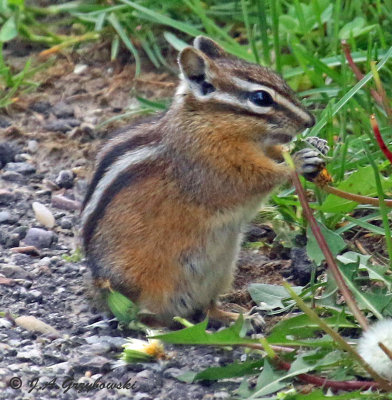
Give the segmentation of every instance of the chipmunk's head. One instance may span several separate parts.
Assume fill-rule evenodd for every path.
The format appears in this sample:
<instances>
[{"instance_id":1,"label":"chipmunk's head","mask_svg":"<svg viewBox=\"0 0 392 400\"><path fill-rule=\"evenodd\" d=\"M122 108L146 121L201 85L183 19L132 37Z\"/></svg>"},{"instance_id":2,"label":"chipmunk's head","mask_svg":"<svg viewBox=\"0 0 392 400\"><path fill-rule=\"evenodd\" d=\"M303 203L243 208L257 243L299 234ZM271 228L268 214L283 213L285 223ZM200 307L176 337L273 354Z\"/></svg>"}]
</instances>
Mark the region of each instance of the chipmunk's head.
<instances>
[{"instance_id":1,"label":"chipmunk's head","mask_svg":"<svg viewBox=\"0 0 392 400\"><path fill-rule=\"evenodd\" d=\"M217 124L225 123L228 129L236 127L240 131L256 140L270 144L287 143L298 133L314 125L315 121L313 116L303 107L282 77L268 68L239 59L228 54L216 43L207 37L199 36L194 41L194 47L187 47L182 50L179 56L179 63L181 70L181 83L176 94L176 102L184 104L193 111L203 114L214 115Z\"/></svg>"}]
</instances>

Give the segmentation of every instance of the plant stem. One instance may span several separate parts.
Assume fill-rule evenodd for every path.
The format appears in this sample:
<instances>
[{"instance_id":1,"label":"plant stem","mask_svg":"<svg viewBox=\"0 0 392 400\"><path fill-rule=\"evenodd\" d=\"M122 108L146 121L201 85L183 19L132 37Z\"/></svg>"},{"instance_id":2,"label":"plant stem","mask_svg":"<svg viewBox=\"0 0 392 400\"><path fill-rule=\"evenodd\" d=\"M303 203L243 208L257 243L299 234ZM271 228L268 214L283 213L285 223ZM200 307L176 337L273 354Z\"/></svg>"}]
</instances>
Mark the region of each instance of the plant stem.
<instances>
[{"instance_id":1,"label":"plant stem","mask_svg":"<svg viewBox=\"0 0 392 400\"><path fill-rule=\"evenodd\" d=\"M366 146L364 147L370 163L374 171L375 181L378 193L379 201L380 212L382 217L383 225L385 232L385 238L388 252L390 269L392 269L392 243L391 230L389 225L388 214L388 210L385 203L384 197L384 192L382 186L379 170L378 169Z\"/></svg>"},{"instance_id":2,"label":"plant stem","mask_svg":"<svg viewBox=\"0 0 392 400\"><path fill-rule=\"evenodd\" d=\"M325 257L327 264L331 271L342 294L348 306L359 323L365 331L368 327L367 320L359 308L340 271L331 252L318 224L317 223L310 208L303 188L300 182L298 174L293 169L292 174L292 179L302 207L305 215L310 225L312 231ZM293 162L290 156L286 151L283 155L287 163L292 166Z\"/></svg>"},{"instance_id":3,"label":"plant stem","mask_svg":"<svg viewBox=\"0 0 392 400\"><path fill-rule=\"evenodd\" d=\"M370 366L354 349L351 345L347 343L339 333L330 328L328 324L323 321L314 311L310 309L300 297L295 293L291 287L287 282L283 282L283 285L285 288L296 302L298 306L309 318L320 326L327 334L331 336L334 340L341 348L349 353L353 358L357 360L366 371L371 375L373 379L377 381L384 390L390 391L392 387L391 388L391 383L386 380L377 374Z\"/></svg>"}]
</instances>

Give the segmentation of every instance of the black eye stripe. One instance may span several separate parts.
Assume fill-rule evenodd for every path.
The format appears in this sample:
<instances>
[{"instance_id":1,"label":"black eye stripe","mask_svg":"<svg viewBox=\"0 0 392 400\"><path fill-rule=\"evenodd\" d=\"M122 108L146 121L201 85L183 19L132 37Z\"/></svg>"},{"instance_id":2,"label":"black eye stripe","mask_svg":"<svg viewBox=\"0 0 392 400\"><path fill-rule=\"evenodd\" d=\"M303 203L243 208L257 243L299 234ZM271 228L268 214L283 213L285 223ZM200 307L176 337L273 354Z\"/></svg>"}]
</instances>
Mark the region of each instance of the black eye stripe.
<instances>
[{"instance_id":1,"label":"black eye stripe","mask_svg":"<svg viewBox=\"0 0 392 400\"><path fill-rule=\"evenodd\" d=\"M271 106L275 103L271 95L267 91L263 90L259 90L257 91L249 92L248 95L248 99L254 104L261 107L266 107Z\"/></svg>"},{"instance_id":2,"label":"black eye stripe","mask_svg":"<svg viewBox=\"0 0 392 400\"><path fill-rule=\"evenodd\" d=\"M206 95L215 91L215 89L213 85L208 82L204 81L202 83L200 88L203 95Z\"/></svg>"}]
</instances>

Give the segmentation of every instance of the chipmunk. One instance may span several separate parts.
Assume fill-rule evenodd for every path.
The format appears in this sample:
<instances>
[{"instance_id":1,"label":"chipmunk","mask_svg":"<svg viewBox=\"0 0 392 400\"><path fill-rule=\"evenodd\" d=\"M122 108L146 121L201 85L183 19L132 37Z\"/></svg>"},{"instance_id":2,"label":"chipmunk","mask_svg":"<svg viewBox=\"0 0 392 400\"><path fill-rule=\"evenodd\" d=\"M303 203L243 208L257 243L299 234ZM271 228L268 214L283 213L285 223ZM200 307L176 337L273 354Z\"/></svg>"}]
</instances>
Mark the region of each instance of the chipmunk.
<instances>
[{"instance_id":1,"label":"chipmunk","mask_svg":"<svg viewBox=\"0 0 392 400\"><path fill-rule=\"evenodd\" d=\"M228 54L217 43L206 37L199 36L194 40L193 47L186 47L179 53L180 82L169 110L154 120L132 126L106 144L97 158L96 169L84 200L82 215L82 230L85 252L94 280L109 282L111 287L127 296L143 310L152 313L157 324L170 325L174 316L188 317L201 310L214 319L222 320L235 319L239 314L225 312L217 306L218 296L230 288L244 228L258 212L261 202L274 187L287 181L291 170L282 162L281 145L290 142L296 134L314 125L315 119L300 103L284 80L270 69L244 61ZM300 173L316 174L323 162L316 150L304 149L295 158Z\"/></svg>"}]
</instances>

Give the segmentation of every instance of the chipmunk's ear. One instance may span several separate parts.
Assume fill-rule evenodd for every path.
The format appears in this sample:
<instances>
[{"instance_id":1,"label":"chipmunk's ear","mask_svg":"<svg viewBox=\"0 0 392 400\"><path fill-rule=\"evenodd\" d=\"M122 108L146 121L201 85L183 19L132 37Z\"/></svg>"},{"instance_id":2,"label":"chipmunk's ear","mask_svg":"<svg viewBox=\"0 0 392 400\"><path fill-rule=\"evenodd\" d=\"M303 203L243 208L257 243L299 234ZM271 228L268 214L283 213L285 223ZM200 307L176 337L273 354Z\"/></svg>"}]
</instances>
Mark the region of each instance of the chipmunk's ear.
<instances>
[{"instance_id":1,"label":"chipmunk's ear","mask_svg":"<svg viewBox=\"0 0 392 400\"><path fill-rule=\"evenodd\" d=\"M178 61L184 78L188 83L191 89L199 95L206 95L216 90L214 87L209 81L210 75L210 65L212 61L204 54L200 51L192 47L186 47L180 52Z\"/></svg>"},{"instance_id":2,"label":"chipmunk's ear","mask_svg":"<svg viewBox=\"0 0 392 400\"><path fill-rule=\"evenodd\" d=\"M200 50L201 51L209 57L213 59L215 58L226 57L227 55L224 49L216 43L216 42L209 38L204 36L199 36L194 39L194 43L193 43L195 48Z\"/></svg>"}]
</instances>

